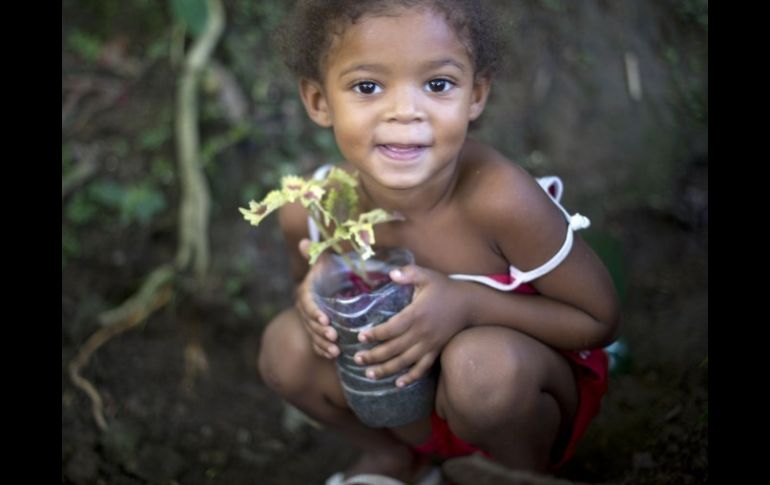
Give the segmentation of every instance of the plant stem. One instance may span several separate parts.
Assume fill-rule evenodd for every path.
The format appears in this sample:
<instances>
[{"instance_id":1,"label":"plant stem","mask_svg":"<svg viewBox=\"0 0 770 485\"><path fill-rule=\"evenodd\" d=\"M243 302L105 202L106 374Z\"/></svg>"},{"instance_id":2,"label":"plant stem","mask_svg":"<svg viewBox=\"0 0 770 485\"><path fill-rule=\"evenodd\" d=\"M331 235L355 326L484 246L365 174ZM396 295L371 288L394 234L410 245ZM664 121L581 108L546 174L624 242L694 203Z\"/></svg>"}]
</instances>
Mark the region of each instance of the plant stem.
<instances>
[{"instance_id":1,"label":"plant stem","mask_svg":"<svg viewBox=\"0 0 770 485\"><path fill-rule=\"evenodd\" d=\"M360 267L350 260L346 252L345 253L338 243L332 243L331 247L343 260L347 267L356 274L371 288L373 282L369 279L365 270L365 263L362 258L359 257ZM318 211L314 206L311 211L311 216L323 239L328 240L332 239L322 222L318 216Z\"/></svg>"}]
</instances>

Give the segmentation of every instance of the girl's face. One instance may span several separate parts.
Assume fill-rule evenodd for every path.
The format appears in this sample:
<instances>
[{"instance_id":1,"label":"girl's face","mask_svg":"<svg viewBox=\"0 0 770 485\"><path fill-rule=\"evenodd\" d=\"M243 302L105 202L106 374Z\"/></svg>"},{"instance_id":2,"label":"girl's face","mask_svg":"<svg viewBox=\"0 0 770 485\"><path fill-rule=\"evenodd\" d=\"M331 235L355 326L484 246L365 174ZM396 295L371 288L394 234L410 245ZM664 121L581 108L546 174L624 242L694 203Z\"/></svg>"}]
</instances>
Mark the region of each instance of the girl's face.
<instances>
[{"instance_id":1,"label":"girl's face","mask_svg":"<svg viewBox=\"0 0 770 485\"><path fill-rule=\"evenodd\" d=\"M332 126L340 150L347 160L358 168L364 178L388 189L418 188L439 173L453 168L464 142L469 122L479 116L483 110L489 88L488 80L474 80L473 63L465 47L443 16L426 9L398 9L393 15L364 17L346 29L332 44L325 63L323 85L309 81L301 82L301 94L311 118L322 126Z\"/></svg>"}]
</instances>

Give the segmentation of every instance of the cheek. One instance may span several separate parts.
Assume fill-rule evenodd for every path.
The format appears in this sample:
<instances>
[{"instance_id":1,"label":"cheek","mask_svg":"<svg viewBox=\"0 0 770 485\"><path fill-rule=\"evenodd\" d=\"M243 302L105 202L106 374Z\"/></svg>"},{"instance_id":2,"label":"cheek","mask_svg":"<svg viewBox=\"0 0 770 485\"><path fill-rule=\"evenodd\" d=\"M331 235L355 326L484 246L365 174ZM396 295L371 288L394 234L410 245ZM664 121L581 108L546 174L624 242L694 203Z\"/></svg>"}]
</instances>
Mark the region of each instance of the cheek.
<instances>
[{"instance_id":1,"label":"cheek","mask_svg":"<svg viewBox=\"0 0 770 485\"><path fill-rule=\"evenodd\" d=\"M365 136L360 129L360 125L350 124L334 124L334 133L337 146L344 157L348 160L354 160L360 158L364 150L366 150L368 137ZM353 129L358 126L359 130Z\"/></svg>"},{"instance_id":2,"label":"cheek","mask_svg":"<svg viewBox=\"0 0 770 485\"><path fill-rule=\"evenodd\" d=\"M336 113L333 125L338 144L345 144L351 146L365 146L369 139L369 133L371 130L371 123L367 116L362 112L353 112L348 110Z\"/></svg>"},{"instance_id":3,"label":"cheek","mask_svg":"<svg viewBox=\"0 0 770 485\"><path fill-rule=\"evenodd\" d=\"M467 112L460 110L453 110L452 112L448 112L438 118L436 124L437 131L444 140L450 143L454 142L462 144L468 127L469 122L467 118Z\"/></svg>"}]
</instances>

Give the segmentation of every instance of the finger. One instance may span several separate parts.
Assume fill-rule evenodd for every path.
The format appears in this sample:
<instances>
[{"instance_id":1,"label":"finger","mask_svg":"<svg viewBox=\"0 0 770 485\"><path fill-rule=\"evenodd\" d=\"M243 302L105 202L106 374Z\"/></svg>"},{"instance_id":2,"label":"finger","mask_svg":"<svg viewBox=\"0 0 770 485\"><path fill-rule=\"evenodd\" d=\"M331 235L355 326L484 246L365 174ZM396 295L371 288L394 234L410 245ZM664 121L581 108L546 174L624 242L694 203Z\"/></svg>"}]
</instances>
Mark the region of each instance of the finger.
<instances>
[{"instance_id":1,"label":"finger","mask_svg":"<svg viewBox=\"0 0 770 485\"><path fill-rule=\"evenodd\" d=\"M300 292L297 301L299 309L307 318L315 321L322 325L329 325L329 321L328 317L317 305L312 295L308 292Z\"/></svg>"},{"instance_id":2,"label":"finger","mask_svg":"<svg viewBox=\"0 0 770 485\"><path fill-rule=\"evenodd\" d=\"M395 383L397 387L404 387L416 381L429 371L435 361L437 354L432 352L425 355L417 361L407 373L397 379Z\"/></svg>"},{"instance_id":3,"label":"finger","mask_svg":"<svg viewBox=\"0 0 770 485\"><path fill-rule=\"evenodd\" d=\"M325 340L327 345L336 342L337 338L337 334L336 330L332 327L320 324L312 319L309 319L304 321L309 331L312 335L314 335Z\"/></svg>"},{"instance_id":4,"label":"finger","mask_svg":"<svg viewBox=\"0 0 770 485\"><path fill-rule=\"evenodd\" d=\"M310 239L306 238L302 238L298 244L298 249L301 254L305 259L309 259L309 250L311 243Z\"/></svg>"},{"instance_id":5,"label":"finger","mask_svg":"<svg viewBox=\"0 0 770 485\"><path fill-rule=\"evenodd\" d=\"M339 350L338 346L333 343L329 342L327 339L320 335L315 334L311 332L310 334L312 343L314 347L320 351L325 357L330 358L336 358L339 354Z\"/></svg>"},{"instance_id":6,"label":"finger","mask_svg":"<svg viewBox=\"0 0 770 485\"><path fill-rule=\"evenodd\" d=\"M314 342L312 346L317 355L330 360L336 358L338 354L338 351L334 351L318 345Z\"/></svg>"},{"instance_id":7,"label":"finger","mask_svg":"<svg viewBox=\"0 0 770 485\"><path fill-rule=\"evenodd\" d=\"M390 318L387 322L366 330L359 333L359 341L364 343L381 342L393 339L401 335L409 329L414 318L413 314L407 306L398 313Z\"/></svg>"},{"instance_id":8,"label":"finger","mask_svg":"<svg viewBox=\"0 0 770 485\"><path fill-rule=\"evenodd\" d=\"M394 374L407 368L416 362L422 355L421 347L419 345L415 345L402 353L382 364L370 367L366 371L367 378L376 379L380 379Z\"/></svg>"},{"instance_id":9,"label":"finger","mask_svg":"<svg viewBox=\"0 0 770 485\"><path fill-rule=\"evenodd\" d=\"M380 364L406 351L410 346L409 339L405 336L398 337L381 343L371 349L357 352L354 356L356 363L360 365L375 365Z\"/></svg>"}]
</instances>

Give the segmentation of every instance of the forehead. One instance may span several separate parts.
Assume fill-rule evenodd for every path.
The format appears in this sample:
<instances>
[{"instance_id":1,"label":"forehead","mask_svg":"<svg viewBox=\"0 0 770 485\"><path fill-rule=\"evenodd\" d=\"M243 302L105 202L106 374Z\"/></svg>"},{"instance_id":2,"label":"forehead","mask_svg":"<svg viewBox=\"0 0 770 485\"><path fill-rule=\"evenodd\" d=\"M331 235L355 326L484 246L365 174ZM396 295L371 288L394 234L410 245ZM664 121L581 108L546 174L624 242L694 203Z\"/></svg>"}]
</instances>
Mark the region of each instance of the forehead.
<instances>
[{"instance_id":1,"label":"forehead","mask_svg":"<svg viewBox=\"0 0 770 485\"><path fill-rule=\"evenodd\" d=\"M426 8L401 8L386 15L367 15L348 25L340 35L335 36L327 54L325 67L327 72L343 69L352 64L386 64L405 65L429 58L438 59L449 58L472 69L472 63L467 48L443 15Z\"/></svg>"}]
</instances>

